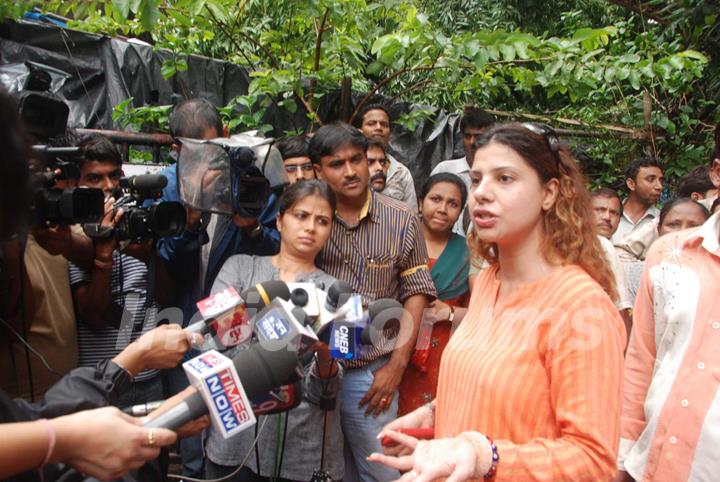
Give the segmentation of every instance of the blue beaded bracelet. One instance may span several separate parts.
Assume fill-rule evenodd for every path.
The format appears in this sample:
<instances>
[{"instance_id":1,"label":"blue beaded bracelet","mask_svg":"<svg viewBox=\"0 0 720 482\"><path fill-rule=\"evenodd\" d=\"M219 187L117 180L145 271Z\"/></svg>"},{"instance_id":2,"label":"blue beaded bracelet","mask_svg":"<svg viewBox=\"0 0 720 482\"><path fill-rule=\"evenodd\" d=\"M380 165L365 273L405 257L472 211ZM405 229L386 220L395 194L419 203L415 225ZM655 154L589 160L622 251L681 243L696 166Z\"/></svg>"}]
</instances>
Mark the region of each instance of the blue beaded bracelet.
<instances>
[{"instance_id":1,"label":"blue beaded bracelet","mask_svg":"<svg viewBox=\"0 0 720 482\"><path fill-rule=\"evenodd\" d=\"M495 476L497 472L497 468L499 461L499 457L497 447L493 440L488 436L486 436L490 444L492 452L492 461L491 466L487 473L484 475L484 479L491 479Z\"/></svg>"}]
</instances>

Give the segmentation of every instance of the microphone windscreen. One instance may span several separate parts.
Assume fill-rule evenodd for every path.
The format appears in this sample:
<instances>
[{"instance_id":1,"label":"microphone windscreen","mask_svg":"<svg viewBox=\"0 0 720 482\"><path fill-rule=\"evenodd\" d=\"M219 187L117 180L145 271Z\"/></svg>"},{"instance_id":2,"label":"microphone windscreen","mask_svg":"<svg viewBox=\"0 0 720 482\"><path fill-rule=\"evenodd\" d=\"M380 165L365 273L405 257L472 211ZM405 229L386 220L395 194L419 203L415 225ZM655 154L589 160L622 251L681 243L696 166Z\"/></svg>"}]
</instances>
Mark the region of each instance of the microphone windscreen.
<instances>
[{"instance_id":1,"label":"microphone windscreen","mask_svg":"<svg viewBox=\"0 0 720 482\"><path fill-rule=\"evenodd\" d=\"M339 307L344 305L353 293L352 287L346 282L341 280L338 280L331 285L327 292L326 302L325 306L328 311L335 312Z\"/></svg>"},{"instance_id":2,"label":"microphone windscreen","mask_svg":"<svg viewBox=\"0 0 720 482\"><path fill-rule=\"evenodd\" d=\"M276 298L280 298L286 300L290 300L290 290L285 282L278 280L271 280L261 283L259 283L244 291L241 296L249 310L253 309L259 311L271 302Z\"/></svg>"},{"instance_id":3,"label":"microphone windscreen","mask_svg":"<svg viewBox=\"0 0 720 482\"><path fill-rule=\"evenodd\" d=\"M398 300L389 298L383 298L371 302L368 308L369 325L363 329L361 336L361 342L367 345L371 345L373 336L379 337L383 333L387 335L392 333L397 334L400 326L400 322L404 310L403 306Z\"/></svg>"},{"instance_id":4,"label":"microphone windscreen","mask_svg":"<svg viewBox=\"0 0 720 482\"><path fill-rule=\"evenodd\" d=\"M145 174L141 175L138 175L127 178L127 185L122 187L133 188L140 191L155 190L163 189L167 186L168 182L167 178L163 175L159 174Z\"/></svg>"},{"instance_id":5,"label":"microphone windscreen","mask_svg":"<svg viewBox=\"0 0 720 482\"><path fill-rule=\"evenodd\" d=\"M287 348L271 350L259 343L252 345L246 350L240 352L232 359L245 391L248 397L253 397L285 384L290 380L297 369L298 363L298 353Z\"/></svg>"}]
</instances>

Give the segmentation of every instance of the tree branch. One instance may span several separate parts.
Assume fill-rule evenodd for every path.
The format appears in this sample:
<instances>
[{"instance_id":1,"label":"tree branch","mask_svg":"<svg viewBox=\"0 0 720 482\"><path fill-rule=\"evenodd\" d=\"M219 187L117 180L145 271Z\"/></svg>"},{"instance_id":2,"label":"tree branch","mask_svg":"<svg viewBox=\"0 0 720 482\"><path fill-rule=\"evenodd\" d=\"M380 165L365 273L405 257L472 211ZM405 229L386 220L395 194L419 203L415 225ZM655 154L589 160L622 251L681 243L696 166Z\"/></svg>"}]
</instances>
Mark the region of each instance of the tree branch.
<instances>
[{"instance_id":1,"label":"tree branch","mask_svg":"<svg viewBox=\"0 0 720 482\"><path fill-rule=\"evenodd\" d=\"M653 8L646 5L641 1L637 0L609 0L609 2L645 16L663 25L668 25L669 21L664 18L655 10Z\"/></svg>"},{"instance_id":2,"label":"tree branch","mask_svg":"<svg viewBox=\"0 0 720 482\"><path fill-rule=\"evenodd\" d=\"M239 30L237 33L242 37L262 51L275 69L280 70L280 66L277 60L269 50L250 36ZM234 38L225 28L224 23L219 20L210 9L206 7L215 23L234 45L238 51L243 52L242 48ZM309 113L315 116L321 124L321 122L319 117L311 105L301 96L297 90L293 90L293 94L297 97ZM270 101L280 108L275 101L270 95ZM296 126L294 120L291 116L292 123ZM247 56L243 54L244 57L248 60ZM252 64L248 66L252 68Z\"/></svg>"},{"instance_id":3,"label":"tree branch","mask_svg":"<svg viewBox=\"0 0 720 482\"><path fill-rule=\"evenodd\" d=\"M319 71L321 54L322 39L325 29L325 25L329 14L330 8L326 6L319 28L313 19L316 29L316 37L313 69L316 74ZM308 95L309 102L311 102L314 94L317 83L317 78L310 78L309 92Z\"/></svg>"},{"instance_id":4,"label":"tree branch","mask_svg":"<svg viewBox=\"0 0 720 482\"><path fill-rule=\"evenodd\" d=\"M381 81L363 97L357 105L352 114L349 121L351 123L367 100L380 90L383 87L401 75L405 73L419 71L426 71L430 70L454 68L450 66L438 66L432 65L430 66L424 66L403 68L395 72Z\"/></svg>"},{"instance_id":5,"label":"tree branch","mask_svg":"<svg viewBox=\"0 0 720 482\"><path fill-rule=\"evenodd\" d=\"M545 116L527 113L502 111L486 109L487 112L497 116L515 119L521 118L549 123L558 123L592 129L596 131L570 130L556 129L558 134L568 136L591 137L603 137L611 134L624 137L641 140L648 140L646 132L641 129L636 129L619 126L605 124L593 125L575 119L561 118L552 118ZM602 133L603 130L608 132Z\"/></svg>"}]
</instances>

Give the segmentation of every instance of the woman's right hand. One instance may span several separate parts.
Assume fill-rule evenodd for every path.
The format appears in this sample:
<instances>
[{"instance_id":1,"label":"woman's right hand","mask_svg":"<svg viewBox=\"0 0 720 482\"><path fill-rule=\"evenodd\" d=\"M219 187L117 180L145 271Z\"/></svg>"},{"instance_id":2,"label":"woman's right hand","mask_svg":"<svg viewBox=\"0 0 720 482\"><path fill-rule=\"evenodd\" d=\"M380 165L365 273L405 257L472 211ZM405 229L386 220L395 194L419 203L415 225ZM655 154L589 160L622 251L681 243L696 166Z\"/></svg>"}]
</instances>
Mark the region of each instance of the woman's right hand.
<instances>
[{"instance_id":1,"label":"woman's right hand","mask_svg":"<svg viewBox=\"0 0 720 482\"><path fill-rule=\"evenodd\" d=\"M50 420L50 424L54 428L57 438L55 450L51 458L51 462L66 462L84 474L103 480L111 480L119 478L129 470L139 468L147 461L157 458L161 447L171 444L176 440L176 433L162 428L149 429L141 426L141 420L125 414L113 406L99 409L84 411Z\"/></svg>"},{"instance_id":2,"label":"woman's right hand","mask_svg":"<svg viewBox=\"0 0 720 482\"><path fill-rule=\"evenodd\" d=\"M397 432L403 429L430 428L434 427L434 417L433 410L427 405L423 405L417 409L395 420L384 426L378 438L382 438L388 430ZM412 453L412 449L402 444L398 444L392 446L384 447L384 453L387 455L400 456Z\"/></svg>"}]
</instances>

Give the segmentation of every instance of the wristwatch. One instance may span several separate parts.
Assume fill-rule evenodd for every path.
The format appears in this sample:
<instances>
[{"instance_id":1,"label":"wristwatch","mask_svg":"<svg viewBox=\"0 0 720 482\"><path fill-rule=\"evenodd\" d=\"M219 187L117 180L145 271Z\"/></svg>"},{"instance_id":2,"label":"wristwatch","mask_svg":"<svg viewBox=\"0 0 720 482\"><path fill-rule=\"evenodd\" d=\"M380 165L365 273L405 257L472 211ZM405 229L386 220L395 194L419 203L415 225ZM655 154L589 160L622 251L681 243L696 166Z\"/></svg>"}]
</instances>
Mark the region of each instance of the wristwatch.
<instances>
[{"instance_id":1,"label":"wristwatch","mask_svg":"<svg viewBox=\"0 0 720 482\"><path fill-rule=\"evenodd\" d=\"M452 323L454 319L455 313L455 311L454 306L450 305L449 307L450 309L450 313L447 320L448 321Z\"/></svg>"}]
</instances>

